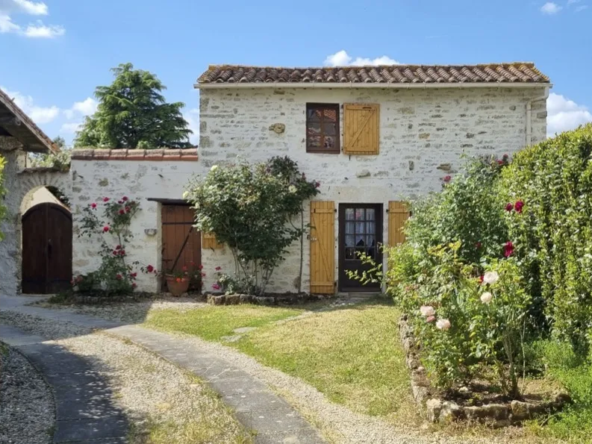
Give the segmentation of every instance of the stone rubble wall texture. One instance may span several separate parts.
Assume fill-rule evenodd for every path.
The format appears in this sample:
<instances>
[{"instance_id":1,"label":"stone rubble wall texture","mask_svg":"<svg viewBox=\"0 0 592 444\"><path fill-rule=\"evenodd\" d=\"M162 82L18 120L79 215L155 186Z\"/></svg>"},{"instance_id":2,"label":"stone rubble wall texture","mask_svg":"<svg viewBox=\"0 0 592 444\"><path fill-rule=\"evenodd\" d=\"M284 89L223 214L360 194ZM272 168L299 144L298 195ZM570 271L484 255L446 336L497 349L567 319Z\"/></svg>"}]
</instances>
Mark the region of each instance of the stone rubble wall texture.
<instances>
[{"instance_id":1,"label":"stone rubble wall texture","mask_svg":"<svg viewBox=\"0 0 592 444\"><path fill-rule=\"evenodd\" d=\"M263 161L272 156L288 156L297 162L307 178L321 182L319 200L329 200L338 203L380 203L386 212L389 200L403 200L441 189L443 176L457 172L462 164L461 155L510 154L526 146L526 105L529 100L546 96L546 88L491 88L409 89L312 89L248 89L204 89L200 91L200 167L205 169L233 162L240 158L253 162ZM380 103L380 154L361 156L306 153L305 113L306 103ZM269 292L295 291L299 265L299 245L294 243L286 260L274 273ZM214 282L213 271L217 265L230 272L235 268L229 249L202 251L202 262L207 275L203 287L209 291ZM532 145L546 138L546 99L532 102ZM303 290L309 290L309 242L305 240ZM338 222L336 213L335 234L335 276L338 277ZM388 225L385 211L383 239L387 241ZM340 117L341 140L343 141L343 113L341 108ZM309 223L309 206L306 202L305 223ZM283 132L273 131L279 125L286 125Z\"/></svg>"},{"instance_id":2,"label":"stone rubble wall texture","mask_svg":"<svg viewBox=\"0 0 592 444\"><path fill-rule=\"evenodd\" d=\"M155 161L113 160L107 161L93 160L89 161L73 159L71 168L72 174L72 209L74 225L73 254L73 269L74 275L96 271L101 263L101 257L97 254L100 249L98 241L101 236L108 236L109 244L117 245L113 236L98 233L92 237L78 237L79 227L83 209L95 201L98 206L97 211L102 211L102 197L118 200L124 196L140 201L140 210L132 221L131 230L133 237L126 247L127 263L139 262L138 267L152 265L160 270L162 245L161 240L161 204L147 199L182 199L184 188L194 173L198 172L198 163L194 161ZM138 290L150 292L159 291L159 282L155 275L144 274L138 269ZM151 237L144 232L148 229L157 229L157 234Z\"/></svg>"},{"instance_id":3,"label":"stone rubble wall texture","mask_svg":"<svg viewBox=\"0 0 592 444\"><path fill-rule=\"evenodd\" d=\"M21 150L20 145L11 138L0 137L0 153L7 161L4 171L4 182L8 192L3 203L7 208L7 218L0 223L0 230L4 235L4 239L0 243L0 295L14 295L20 290L21 270L21 225L22 209L26 208L26 202L36 191L45 186L53 186L59 189L67 198L71 199L71 181L69 172L45 171L31 173L23 172L26 166L27 153Z\"/></svg>"}]
</instances>

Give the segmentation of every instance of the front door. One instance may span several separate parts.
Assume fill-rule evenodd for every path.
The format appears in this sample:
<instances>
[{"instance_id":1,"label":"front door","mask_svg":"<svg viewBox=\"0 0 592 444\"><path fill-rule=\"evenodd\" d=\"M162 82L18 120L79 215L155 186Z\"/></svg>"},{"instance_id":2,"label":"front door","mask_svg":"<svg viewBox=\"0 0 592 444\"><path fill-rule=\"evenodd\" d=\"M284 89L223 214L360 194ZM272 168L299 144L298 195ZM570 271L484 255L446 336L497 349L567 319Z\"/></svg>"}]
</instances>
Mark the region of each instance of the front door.
<instances>
[{"instance_id":1,"label":"front door","mask_svg":"<svg viewBox=\"0 0 592 444\"><path fill-rule=\"evenodd\" d=\"M339 290L355 292L362 291L375 291L381 288L379 283L371 283L364 285L356 279L350 279L346 271L357 271L359 275L370 269L371 265L363 264L360 255L364 254L370 257L378 264L382 264L382 255L379 247L382 243L382 204L340 204L339 209Z\"/></svg>"},{"instance_id":2,"label":"front door","mask_svg":"<svg viewBox=\"0 0 592 444\"><path fill-rule=\"evenodd\" d=\"M57 293L71 288L72 270L72 219L70 211L65 207L51 203L43 203L32 207L22 216L22 292L30 294L46 294Z\"/></svg>"}]
</instances>

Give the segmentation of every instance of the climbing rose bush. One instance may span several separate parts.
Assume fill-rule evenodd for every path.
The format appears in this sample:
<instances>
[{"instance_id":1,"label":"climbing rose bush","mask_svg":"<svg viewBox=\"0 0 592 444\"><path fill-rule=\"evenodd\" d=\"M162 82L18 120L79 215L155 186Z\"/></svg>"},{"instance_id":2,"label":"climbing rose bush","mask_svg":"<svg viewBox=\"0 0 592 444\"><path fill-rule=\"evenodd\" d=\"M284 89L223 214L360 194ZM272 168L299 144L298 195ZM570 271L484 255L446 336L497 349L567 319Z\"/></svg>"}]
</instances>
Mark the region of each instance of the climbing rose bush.
<instances>
[{"instance_id":1,"label":"climbing rose bush","mask_svg":"<svg viewBox=\"0 0 592 444\"><path fill-rule=\"evenodd\" d=\"M126 196L116 199L105 197L101 198L84 208L79 223L80 228L78 237L86 237L91 239L99 245L97 253L101 258L101 264L97 270L87 274L75 276L72 281L73 289L80 292L89 293L99 293L106 296L129 294L136 290L137 268L138 262L129 263L127 246L133 236L129 228L133 219L140 209L139 202Z\"/></svg>"}]
</instances>

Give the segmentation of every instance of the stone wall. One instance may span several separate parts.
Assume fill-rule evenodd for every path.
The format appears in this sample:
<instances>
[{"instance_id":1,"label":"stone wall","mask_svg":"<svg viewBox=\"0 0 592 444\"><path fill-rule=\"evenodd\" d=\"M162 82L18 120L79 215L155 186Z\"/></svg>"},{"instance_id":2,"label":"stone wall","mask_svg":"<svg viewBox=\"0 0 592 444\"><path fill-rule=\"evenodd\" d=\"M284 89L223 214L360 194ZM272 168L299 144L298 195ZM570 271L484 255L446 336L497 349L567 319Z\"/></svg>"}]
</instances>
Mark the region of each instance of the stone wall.
<instances>
[{"instance_id":1,"label":"stone wall","mask_svg":"<svg viewBox=\"0 0 592 444\"><path fill-rule=\"evenodd\" d=\"M545 87L533 88L365 89L257 89L241 88L203 89L200 93L200 164L205 168L235 161L239 156L251 162L262 161L274 155L288 156L297 161L307 178L321 181L319 200L332 200L337 204L361 202L382 204L385 211L389 201L411 198L440 189L443 176L459 171L462 153L474 155L513 153L526 145L526 105L529 100L546 95ZM375 156L350 156L342 154L314 154L306 152L305 113L306 103L380 103L380 154ZM294 245L288 259L275 273L269 290L273 292L294 291L298 270L298 246ZM205 285L208 290L213 282L212 272L217 265L232 272L233 264L230 253L224 250L202 252L202 261L208 274ZM544 140L546 136L546 99L532 103L532 144ZM309 246L307 241L305 248L303 289L309 289ZM279 134L272 130L275 124L285 124L285 131ZM387 239L388 225L384 223L383 239ZM337 246L338 226L336 222L335 240ZM343 138L343 116L341 111L341 130ZM305 222L309 222L308 209Z\"/></svg>"},{"instance_id":2,"label":"stone wall","mask_svg":"<svg viewBox=\"0 0 592 444\"><path fill-rule=\"evenodd\" d=\"M83 208L94 202L99 202L99 210L102 198L120 199L124 196L140 201L141 209L135 217L131 227L133 238L126 248L128 263L138 261L143 266L152 265L159 270L161 262L161 204L147 199L161 199L180 200L185 187L192 175L198 172L197 154L194 148L190 154L181 156L178 150L110 150L77 151L71 164L73 197L71 201L74 225L73 266L74 274L83 274L98 270L101 260L97 253L100 248L97 241L101 234L91 238L78 238L79 224ZM159 291L159 283L155 276L138 272L138 290L150 292ZM156 236L149 236L144 230L157 229Z\"/></svg>"},{"instance_id":3,"label":"stone wall","mask_svg":"<svg viewBox=\"0 0 592 444\"><path fill-rule=\"evenodd\" d=\"M21 272L21 222L22 210L26 208L26 200L32 196L35 192L45 186L53 186L62 191L66 197L71 198L71 182L69 173L46 169L26 169L26 153L22 150L20 145L14 138L0 137L0 154L8 161L4 171L4 180L7 193L4 203L7 208L7 218L0 223L0 231L4 234L4 238L0 243L0 294L9 295L15 294L20 290Z\"/></svg>"}]
</instances>

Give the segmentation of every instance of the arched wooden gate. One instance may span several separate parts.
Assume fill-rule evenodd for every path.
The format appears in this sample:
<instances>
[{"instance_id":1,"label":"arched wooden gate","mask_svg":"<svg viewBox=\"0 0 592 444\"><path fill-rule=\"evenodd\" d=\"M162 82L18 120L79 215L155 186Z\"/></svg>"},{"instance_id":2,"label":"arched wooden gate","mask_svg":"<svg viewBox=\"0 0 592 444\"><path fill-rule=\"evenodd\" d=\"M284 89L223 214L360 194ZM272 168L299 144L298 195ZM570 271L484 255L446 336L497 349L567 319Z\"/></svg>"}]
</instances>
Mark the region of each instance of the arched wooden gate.
<instances>
[{"instance_id":1,"label":"arched wooden gate","mask_svg":"<svg viewBox=\"0 0 592 444\"><path fill-rule=\"evenodd\" d=\"M37 294L50 294L69 289L72 276L72 217L67 208L51 203L36 204L22 216L22 293Z\"/></svg>"}]
</instances>

